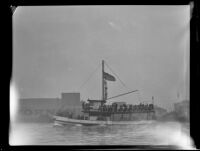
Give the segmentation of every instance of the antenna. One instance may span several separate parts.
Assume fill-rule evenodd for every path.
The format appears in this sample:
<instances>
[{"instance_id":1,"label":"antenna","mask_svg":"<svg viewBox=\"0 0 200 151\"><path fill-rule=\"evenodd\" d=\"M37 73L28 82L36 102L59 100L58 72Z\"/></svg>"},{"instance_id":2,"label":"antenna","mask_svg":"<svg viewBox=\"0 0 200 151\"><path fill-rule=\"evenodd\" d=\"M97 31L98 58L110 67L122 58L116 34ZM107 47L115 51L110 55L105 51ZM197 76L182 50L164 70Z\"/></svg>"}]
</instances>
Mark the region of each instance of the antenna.
<instances>
[{"instance_id":1,"label":"antenna","mask_svg":"<svg viewBox=\"0 0 200 151\"><path fill-rule=\"evenodd\" d=\"M105 100L105 90L104 92L105 87L104 76L104 60L102 60L102 100Z\"/></svg>"},{"instance_id":2,"label":"antenna","mask_svg":"<svg viewBox=\"0 0 200 151\"><path fill-rule=\"evenodd\" d=\"M154 104L154 96L152 96L152 104Z\"/></svg>"}]
</instances>

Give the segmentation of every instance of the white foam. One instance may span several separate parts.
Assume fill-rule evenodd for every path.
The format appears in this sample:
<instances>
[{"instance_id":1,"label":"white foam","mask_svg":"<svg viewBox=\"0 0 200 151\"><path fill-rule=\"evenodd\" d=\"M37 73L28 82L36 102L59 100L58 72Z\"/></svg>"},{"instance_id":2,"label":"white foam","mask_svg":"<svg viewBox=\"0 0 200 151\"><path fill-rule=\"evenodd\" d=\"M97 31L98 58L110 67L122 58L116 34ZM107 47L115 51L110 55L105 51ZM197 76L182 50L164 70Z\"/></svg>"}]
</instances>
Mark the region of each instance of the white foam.
<instances>
[{"instance_id":1,"label":"white foam","mask_svg":"<svg viewBox=\"0 0 200 151\"><path fill-rule=\"evenodd\" d=\"M31 136L28 135L29 132L28 131L25 126L22 125L24 124L20 124L12 123L10 128L9 139L9 144L12 146L24 145L28 145L33 144L33 140Z\"/></svg>"},{"instance_id":2,"label":"white foam","mask_svg":"<svg viewBox=\"0 0 200 151\"><path fill-rule=\"evenodd\" d=\"M193 141L191 137L187 133L182 130L182 128L181 124L175 123L163 123L158 125L153 129L151 131L152 135L156 137L159 140L158 145L172 145L176 146L181 149L195 149Z\"/></svg>"},{"instance_id":3,"label":"white foam","mask_svg":"<svg viewBox=\"0 0 200 151\"><path fill-rule=\"evenodd\" d=\"M17 90L16 85L12 82L10 86L10 118L11 122L15 122L17 117L18 109L18 100L19 98Z\"/></svg>"}]
</instances>

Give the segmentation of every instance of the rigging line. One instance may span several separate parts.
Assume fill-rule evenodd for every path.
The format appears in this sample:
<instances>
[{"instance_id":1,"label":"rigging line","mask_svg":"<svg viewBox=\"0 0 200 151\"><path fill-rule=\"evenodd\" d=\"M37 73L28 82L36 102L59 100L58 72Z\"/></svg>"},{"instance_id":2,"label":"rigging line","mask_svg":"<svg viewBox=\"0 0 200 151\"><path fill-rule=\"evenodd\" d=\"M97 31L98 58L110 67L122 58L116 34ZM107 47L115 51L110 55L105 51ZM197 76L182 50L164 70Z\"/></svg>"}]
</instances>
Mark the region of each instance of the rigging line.
<instances>
[{"instance_id":1,"label":"rigging line","mask_svg":"<svg viewBox=\"0 0 200 151\"><path fill-rule=\"evenodd\" d=\"M83 86L87 83L97 70L100 66L102 64L99 64L95 70L93 71L95 72L92 72L87 80L82 84L78 90L80 91Z\"/></svg>"},{"instance_id":2,"label":"rigging line","mask_svg":"<svg viewBox=\"0 0 200 151\"><path fill-rule=\"evenodd\" d=\"M118 97L132 93L137 91L139 90L133 90L135 91L131 91L126 93L120 94L116 96L111 97L106 99L107 100Z\"/></svg>"},{"instance_id":3,"label":"rigging line","mask_svg":"<svg viewBox=\"0 0 200 151\"><path fill-rule=\"evenodd\" d=\"M131 89L127 87L124 83L117 75L118 74L115 74L113 70L112 71L111 66L110 68L106 62L105 63L106 65L111 71L119 80L123 86L130 90L131 90Z\"/></svg>"}]
</instances>

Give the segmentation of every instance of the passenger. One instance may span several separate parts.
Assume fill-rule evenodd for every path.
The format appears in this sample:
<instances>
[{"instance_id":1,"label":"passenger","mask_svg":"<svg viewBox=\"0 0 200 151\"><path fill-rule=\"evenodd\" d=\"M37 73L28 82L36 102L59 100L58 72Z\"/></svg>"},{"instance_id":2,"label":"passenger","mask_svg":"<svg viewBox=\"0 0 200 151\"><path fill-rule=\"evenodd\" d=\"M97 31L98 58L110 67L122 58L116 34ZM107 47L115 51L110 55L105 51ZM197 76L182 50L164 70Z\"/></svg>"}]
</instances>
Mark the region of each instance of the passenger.
<instances>
[{"instance_id":1,"label":"passenger","mask_svg":"<svg viewBox=\"0 0 200 151\"><path fill-rule=\"evenodd\" d=\"M135 111L138 112L139 108L139 105L136 105Z\"/></svg>"},{"instance_id":2,"label":"passenger","mask_svg":"<svg viewBox=\"0 0 200 151\"><path fill-rule=\"evenodd\" d=\"M122 104L121 112L125 111L124 110L124 106Z\"/></svg>"},{"instance_id":3,"label":"passenger","mask_svg":"<svg viewBox=\"0 0 200 151\"><path fill-rule=\"evenodd\" d=\"M102 112L102 106L99 106L99 111Z\"/></svg>"},{"instance_id":4,"label":"passenger","mask_svg":"<svg viewBox=\"0 0 200 151\"><path fill-rule=\"evenodd\" d=\"M144 105L144 110L147 111L147 104Z\"/></svg>"},{"instance_id":5,"label":"passenger","mask_svg":"<svg viewBox=\"0 0 200 151\"><path fill-rule=\"evenodd\" d=\"M119 111L123 112L123 106L121 104L121 110Z\"/></svg>"},{"instance_id":6,"label":"passenger","mask_svg":"<svg viewBox=\"0 0 200 151\"><path fill-rule=\"evenodd\" d=\"M136 106L134 105L132 109L132 112L136 112L135 111Z\"/></svg>"},{"instance_id":7,"label":"passenger","mask_svg":"<svg viewBox=\"0 0 200 151\"><path fill-rule=\"evenodd\" d=\"M122 108L120 104L118 111L118 113L119 111L120 113Z\"/></svg>"},{"instance_id":8,"label":"passenger","mask_svg":"<svg viewBox=\"0 0 200 151\"><path fill-rule=\"evenodd\" d=\"M112 106L112 109L111 111L113 114L114 110L114 106Z\"/></svg>"},{"instance_id":9,"label":"passenger","mask_svg":"<svg viewBox=\"0 0 200 151\"><path fill-rule=\"evenodd\" d=\"M132 112L132 105L129 105L129 112Z\"/></svg>"},{"instance_id":10,"label":"passenger","mask_svg":"<svg viewBox=\"0 0 200 151\"><path fill-rule=\"evenodd\" d=\"M142 104L142 111L145 111L145 104Z\"/></svg>"},{"instance_id":11,"label":"passenger","mask_svg":"<svg viewBox=\"0 0 200 151\"><path fill-rule=\"evenodd\" d=\"M127 105L127 112L129 112L130 106L131 105Z\"/></svg>"},{"instance_id":12,"label":"passenger","mask_svg":"<svg viewBox=\"0 0 200 151\"><path fill-rule=\"evenodd\" d=\"M82 107L84 110L85 106L85 102L82 103Z\"/></svg>"},{"instance_id":13,"label":"passenger","mask_svg":"<svg viewBox=\"0 0 200 151\"><path fill-rule=\"evenodd\" d=\"M145 104L143 102L142 106L144 109Z\"/></svg>"},{"instance_id":14,"label":"passenger","mask_svg":"<svg viewBox=\"0 0 200 151\"><path fill-rule=\"evenodd\" d=\"M118 109L118 105L116 103L115 106L115 112L119 111L116 109Z\"/></svg>"},{"instance_id":15,"label":"passenger","mask_svg":"<svg viewBox=\"0 0 200 151\"><path fill-rule=\"evenodd\" d=\"M153 104L150 104L150 109L153 110L154 108Z\"/></svg>"},{"instance_id":16,"label":"passenger","mask_svg":"<svg viewBox=\"0 0 200 151\"><path fill-rule=\"evenodd\" d=\"M150 103L149 105L149 109L151 112L152 108L152 105Z\"/></svg>"},{"instance_id":17,"label":"passenger","mask_svg":"<svg viewBox=\"0 0 200 151\"><path fill-rule=\"evenodd\" d=\"M150 103L148 107L149 111L151 111L151 105Z\"/></svg>"},{"instance_id":18,"label":"passenger","mask_svg":"<svg viewBox=\"0 0 200 151\"><path fill-rule=\"evenodd\" d=\"M140 112L144 111L144 104L142 104L141 107L140 111L142 111Z\"/></svg>"},{"instance_id":19,"label":"passenger","mask_svg":"<svg viewBox=\"0 0 200 151\"><path fill-rule=\"evenodd\" d=\"M104 104L103 106L103 112L107 111L106 110L106 106Z\"/></svg>"},{"instance_id":20,"label":"passenger","mask_svg":"<svg viewBox=\"0 0 200 151\"><path fill-rule=\"evenodd\" d=\"M141 102L140 106L139 110L140 109L141 112L143 105Z\"/></svg>"},{"instance_id":21,"label":"passenger","mask_svg":"<svg viewBox=\"0 0 200 151\"><path fill-rule=\"evenodd\" d=\"M115 107L113 105L112 112L113 114L115 111Z\"/></svg>"},{"instance_id":22,"label":"passenger","mask_svg":"<svg viewBox=\"0 0 200 151\"><path fill-rule=\"evenodd\" d=\"M140 111L142 107L142 103L140 103L139 107L139 111Z\"/></svg>"},{"instance_id":23,"label":"passenger","mask_svg":"<svg viewBox=\"0 0 200 151\"><path fill-rule=\"evenodd\" d=\"M117 112L117 108L115 104L114 109L114 113Z\"/></svg>"},{"instance_id":24,"label":"passenger","mask_svg":"<svg viewBox=\"0 0 200 151\"><path fill-rule=\"evenodd\" d=\"M124 112L125 106L123 103L122 108L122 112Z\"/></svg>"},{"instance_id":25,"label":"passenger","mask_svg":"<svg viewBox=\"0 0 200 151\"><path fill-rule=\"evenodd\" d=\"M147 104L146 110L149 111L149 104Z\"/></svg>"},{"instance_id":26,"label":"passenger","mask_svg":"<svg viewBox=\"0 0 200 151\"><path fill-rule=\"evenodd\" d=\"M124 112L128 111L127 110L127 106L125 104L124 106Z\"/></svg>"}]
</instances>

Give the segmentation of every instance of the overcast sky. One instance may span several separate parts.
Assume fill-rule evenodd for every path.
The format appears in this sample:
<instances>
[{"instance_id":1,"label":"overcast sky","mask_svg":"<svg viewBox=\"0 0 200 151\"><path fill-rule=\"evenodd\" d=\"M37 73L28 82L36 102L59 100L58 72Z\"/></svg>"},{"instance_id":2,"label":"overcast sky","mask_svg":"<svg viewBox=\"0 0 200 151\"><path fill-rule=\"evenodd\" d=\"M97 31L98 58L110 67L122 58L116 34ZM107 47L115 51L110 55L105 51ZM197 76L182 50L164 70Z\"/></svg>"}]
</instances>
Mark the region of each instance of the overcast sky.
<instances>
[{"instance_id":1,"label":"overcast sky","mask_svg":"<svg viewBox=\"0 0 200 151\"><path fill-rule=\"evenodd\" d=\"M29 6L17 7L13 17L13 79L17 86L21 98L34 97L60 97L61 92L81 92L81 99L101 99L101 62L103 58L126 85L129 89L125 88L118 80L115 82L108 82L108 96L112 96L132 90L138 89L140 93L133 93L110 101L125 101L129 103L148 102L154 96L154 103L171 110L174 102L177 102L177 92L184 99L189 99L189 39L190 33L189 29L190 13L190 9L189 5L182 5L178 6L36 6ZM94 71L99 65L99 68L88 82L80 89L80 87ZM108 73L112 74L108 68L104 68Z\"/></svg>"}]
</instances>

